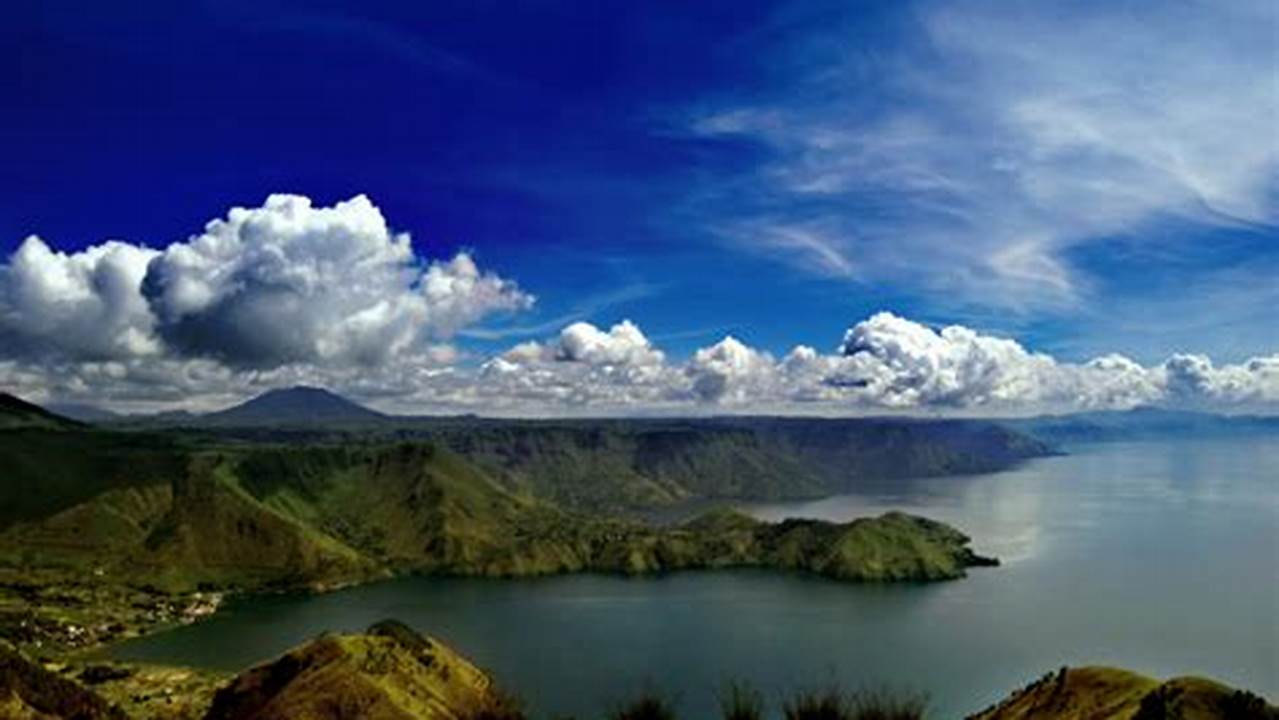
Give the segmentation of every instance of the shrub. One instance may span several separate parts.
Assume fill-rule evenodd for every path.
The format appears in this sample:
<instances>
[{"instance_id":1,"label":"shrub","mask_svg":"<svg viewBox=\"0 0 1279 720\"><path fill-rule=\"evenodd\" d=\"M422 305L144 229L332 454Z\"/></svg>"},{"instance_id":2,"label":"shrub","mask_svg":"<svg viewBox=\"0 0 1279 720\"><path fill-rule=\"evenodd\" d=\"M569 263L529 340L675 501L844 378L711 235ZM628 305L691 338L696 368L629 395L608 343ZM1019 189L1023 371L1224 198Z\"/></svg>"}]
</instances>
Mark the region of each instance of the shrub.
<instances>
[{"instance_id":1,"label":"shrub","mask_svg":"<svg viewBox=\"0 0 1279 720\"><path fill-rule=\"evenodd\" d=\"M886 690L857 692L851 699L854 720L922 720L925 716L928 702L925 694L894 692Z\"/></svg>"},{"instance_id":2,"label":"shrub","mask_svg":"<svg viewBox=\"0 0 1279 720\"><path fill-rule=\"evenodd\" d=\"M610 720L676 720L676 716L672 702L654 690L646 689L636 698L613 711L610 715Z\"/></svg>"},{"instance_id":3,"label":"shrub","mask_svg":"<svg viewBox=\"0 0 1279 720\"><path fill-rule=\"evenodd\" d=\"M516 696L490 688L490 691L481 707L472 713L466 720L528 720L527 716L524 711L522 701Z\"/></svg>"},{"instance_id":4,"label":"shrub","mask_svg":"<svg viewBox=\"0 0 1279 720\"><path fill-rule=\"evenodd\" d=\"M853 720L852 709L849 697L838 686L832 685L825 688L800 690L790 700L783 703L783 714L786 720Z\"/></svg>"},{"instance_id":5,"label":"shrub","mask_svg":"<svg viewBox=\"0 0 1279 720\"><path fill-rule=\"evenodd\" d=\"M760 720L763 716L763 695L749 683L731 682L720 692L719 699L723 720Z\"/></svg>"},{"instance_id":6,"label":"shrub","mask_svg":"<svg viewBox=\"0 0 1279 720\"><path fill-rule=\"evenodd\" d=\"M923 695L896 693L885 690L852 692L843 691L837 684L827 687L799 692L782 706L785 720L923 720L928 700Z\"/></svg>"}]
</instances>

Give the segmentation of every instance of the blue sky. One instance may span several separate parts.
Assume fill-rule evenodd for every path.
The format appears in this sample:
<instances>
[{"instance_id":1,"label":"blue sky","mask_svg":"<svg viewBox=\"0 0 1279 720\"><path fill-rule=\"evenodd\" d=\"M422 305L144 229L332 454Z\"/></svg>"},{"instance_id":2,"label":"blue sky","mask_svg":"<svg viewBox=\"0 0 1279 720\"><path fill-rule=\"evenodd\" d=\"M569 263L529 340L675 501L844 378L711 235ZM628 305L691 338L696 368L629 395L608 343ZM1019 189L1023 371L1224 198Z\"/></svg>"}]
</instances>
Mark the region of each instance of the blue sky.
<instances>
[{"instance_id":1,"label":"blue sky","mask_svg":"<svg viewBox=\"0 0 1279 720\"><path fill-rule=\"evenodd\" d=\"M273 192L305 195L319 208L366 194L394 232L409 232L419 266L464 252L484 271L514 282L537 302L501 306L447 329L459 365L474 366L522 341L546 342L575 320L606 329L629 318L670 362L682 362L728 334L777 360L800 344L835 354L847 329L885 310L929 328L955 324L1076 364L1114 352L1152 368L1177 353L1206 354L1220 366L1268 356L1277 349L1278 268L1276 10L1271 3L1064 2L1060 3L806 2L658 3L252 3L19 3L0 10L0 44L14 61L0 67L0 157L0 251L9 258L31 234L67 255L112 239L159 250L192 237L233 207L259 208ZM34 346L21 329L9 329L14 362L52 353L68 363L105 359ZM13 328L42 312L9 299Z\"/></svg>"}]
</instances>

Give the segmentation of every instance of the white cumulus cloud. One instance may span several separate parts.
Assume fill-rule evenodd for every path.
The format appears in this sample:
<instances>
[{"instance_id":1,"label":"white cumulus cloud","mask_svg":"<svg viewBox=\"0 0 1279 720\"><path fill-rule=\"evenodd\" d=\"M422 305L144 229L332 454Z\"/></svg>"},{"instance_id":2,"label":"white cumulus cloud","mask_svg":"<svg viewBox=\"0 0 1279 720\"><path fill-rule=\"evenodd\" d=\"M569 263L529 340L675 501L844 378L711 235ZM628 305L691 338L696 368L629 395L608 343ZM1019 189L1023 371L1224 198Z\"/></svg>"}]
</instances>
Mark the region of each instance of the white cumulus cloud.
<instances>
[{"instance_id":1,"label":"white cumulus cloud","mask_svg":"<svg viewBox=\"0 0 1279 720\"><path fill-rule=\"evenodd\" d=\"M162 348L153 333L152 316L138 289L151 259L157 254L154 250L114 241L69 254L55 251L37 236L30 236L19 247L6 264L0 265L0 344L10 357L69 356L100 359L156 355Z\"/></svg>"},{"instance_id":2,"label":"white cumulus cloud","mask_svg":"<svg viewBox=\"0 0 1279 720\"><path fill-rule=\"evenodd\" d=\"M157 333L180 354L213 357L234 365L270 367L293 362L352 362L374 364L407 352L423 350L432 340L448 339L461 328L492 313L527 308L533 299L511 282L479 270L470 256L462 253L449 262L433 262L423 270L406 234L392 234L379 210L363 195L327 208L315 208L307 197L273 194L261 208L233 208L225 219L210 221L202 234L171 246L153 261L142 288L158 319Z\"/></svg>"},{"instance_id":3,"label":"white cumulus cloud","mask_svg":"<svg viewBox=\"0 0 1279 720\"><path fill-rule=\"evenodd\" d=\"M225 218L209 221L202 233L159 250L115 240L72 253L57 252L36 236L29 237L0 268L0 338L5 358L47 358L71 362L163 358L168 360L209 359L237 368L269 369L299 364L372 366L400 356L448 361L457 355L448 341L460 330L491 315L528 308L534 299L512 282L479 268L469 254L461 253L449 260L427 260L414 253L408 234L392 233L378 208L364 195L327 207L315 207L307 197L272 194L261 208L232 208Z\"/></svg>"},{"instance_id":4,"label":"white cumulus cloud","mask_svg":"<svg viewBox=\"0 0 1279 720\"><path fill-rule=\"evenodd\" d=\"M749 347L729 335L716 344L696 351L684 370L692 384L691 389L696 398L704 402L745 403L774 393L777 380L777 366L771 355Z\"/></svg>"},{"instance_id":5,"label":"white cumulus cloud","mask_svg":"<svg viewBox=\"0 0 1279 720\"><path fill-rule=\"evenodd\" d=\"M850 327L836 352L823 353L809 346L797 346L780 359L731 337L695 351L683 362L669 362L632 322L620 323L607 332L586 323L571 324L554 341L522 343L485 364L476 380L457 372L428 390L436 401L457 405L500 404L502 408L554 412L568 408L576 412L658 410L670 412L800 412L843 413L938 411L999 415L1130 408L1150 404L1228 409L1263 409L1279 402L1279 356L1256 358L1242 363L1216 367L1207 357L1182 355L1149 367L1115 353L1077 364L1029 350L1015 340L990 335L959 325L935 328L883 311Z\"/></svg>"},{"instance_id":6,"label":"white cumulus cloud","mask_svg":"<svg viewBox=\"0 0 1279 720\"><path fill-rule=\"evenodd\" d=\"M482 393L492 401L506 403L514 401L559 403L581 407L593 405L615 408L669 402L676 391L677 372L667 363L664 353L653 346L637 325L624 319L605 331L587 322L577 322L564 327L553 341L522 343L484 364L480 369Z\"/></svg>"},{"instance_id":7,"label":"white cumulus cloud","mask_svg":"<svg viewBox=\"0 0 1279 720\"><path fill-rule=\"evenodd\" d=\"M485 360L468 355L450 341L459 332L495 313L521 310L534 301L513 282L481 269L466 252L447 260L429 260L416 254L407 236L392 232L376 206L362 195L330 207L316 207L304 196L273 195L259 208L235 208L197 235L159 250L115 240L68 254L30 236L0 268L0 387L34 398L97 403L120 409L211 408L275 387L298 384L324 385L387 409L409 413L471 411L521 415L740 412L851 414L926 411L995 415L1134 407L1149 404L1224 410L1274 411L1279 405L1279 353L1221 365L1205 355L1181 353L1149 367L1117 353L1072 363L1026 348L1020 342L959 325L937 328L883 311L854 324L830 353L801 344L780 357L731 336L674 360L629 319L604 328L583 321L569 324L553 337L514 346Z\"/></svg>"}]
</instances>

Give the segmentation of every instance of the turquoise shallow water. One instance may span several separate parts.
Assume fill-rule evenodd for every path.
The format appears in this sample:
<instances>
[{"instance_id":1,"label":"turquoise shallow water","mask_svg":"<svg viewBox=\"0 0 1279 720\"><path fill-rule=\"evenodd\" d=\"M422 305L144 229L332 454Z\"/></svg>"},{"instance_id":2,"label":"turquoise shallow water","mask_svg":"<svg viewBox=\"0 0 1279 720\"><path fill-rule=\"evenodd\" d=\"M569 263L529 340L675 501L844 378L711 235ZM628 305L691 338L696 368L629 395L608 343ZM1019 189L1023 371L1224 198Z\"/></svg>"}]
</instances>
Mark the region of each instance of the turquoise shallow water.
<instances>
[{"instance_id":1,"label":"turquoise shallow water","mask_svg":"<svg viewBox=\"0 0 1279 720\"><path fill-rule=\"evenodd\" d=\"M891 685L928 691L935 717L946 718L977 710L1028 680L1063 664L1110 663L1157 675L1207 674L1279 699L1279 439L1249 439L1088 445L999 474L898 482L820 501L747 508L763 518L802 516L839 520L899 508L953 523L972 535L978 551L1003 558L1004 567L975 570L966 580L930 585L858 586L799 576L750 571L681 573L647 580L588 575L514 581L405 578L315 597L279 596L236 603L206 622L127 643L113 651L117 657L232 669L265 659L323 630L357 630L385 617L397 617L456 646L525 698L539 718L567 713L590 718L638 687L656 686L676 696L686 718L711 717L717 688L728 678L750 678L772 699L784 689L838 678L852 684Z\"/></svg>"}]
</instances>

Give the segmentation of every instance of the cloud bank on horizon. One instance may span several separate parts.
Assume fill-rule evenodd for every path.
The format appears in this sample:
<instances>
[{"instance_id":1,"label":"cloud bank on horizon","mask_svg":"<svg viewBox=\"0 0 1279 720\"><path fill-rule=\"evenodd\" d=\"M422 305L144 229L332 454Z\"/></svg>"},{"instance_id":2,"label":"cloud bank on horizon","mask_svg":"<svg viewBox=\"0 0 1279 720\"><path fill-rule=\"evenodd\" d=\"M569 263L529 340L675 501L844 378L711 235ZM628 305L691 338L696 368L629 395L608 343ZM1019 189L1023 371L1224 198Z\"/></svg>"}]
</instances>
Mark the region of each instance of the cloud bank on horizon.
<instances>
[{"instance_id":1,"label":"cloud bank on horizon","mask_svg":"<svg viewBox=\"0 0 1279 720\"><path fill-rule=\"evenodd\" d=\"M415 254L406 234L392 232L378 208L364 195L323 208L298 195L271 195L260 208L234 208L193 236L160 249L115 240L74 252L60 252L31 236L0 266L0 388L39 399L90 402L120 409L212 408L272 387L302 383L324 385L387 410L420 413L467 411L526 415L736 412L853 414L884 411L1006 414L1093 409L1121 409L1150 404L1229 410L1279 411L1279 353L1221 366L1202 354L1181 353L1146 367L1116 352L1081 363L1063 362L1011 340L957 325L937 329L884 311L855 323L829 352L801 344L780 357L729 336L680 360L671 359L628 319L604 329L585 322L573 322L551 338L519 344L487 357L478 357L457 345L458 334L492 317L528 310L535 299L515 282L484 270L465 251L443 261Z\"/></svg>"}]
</instances>

